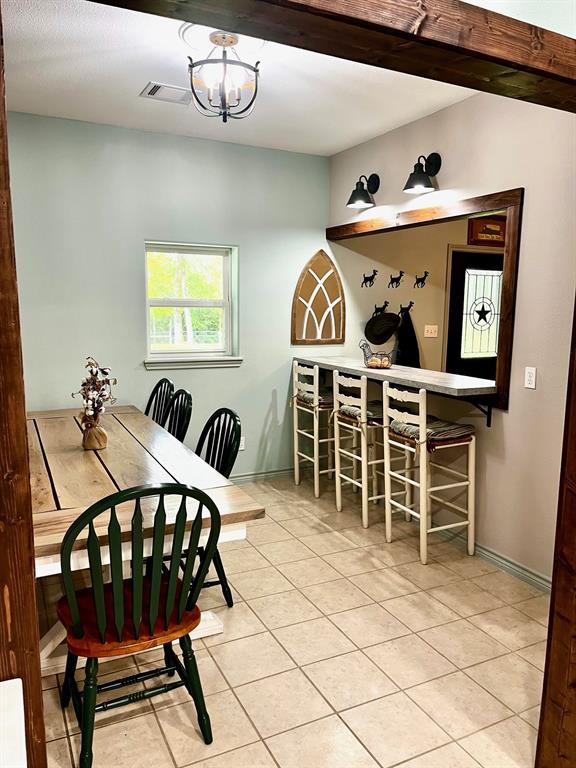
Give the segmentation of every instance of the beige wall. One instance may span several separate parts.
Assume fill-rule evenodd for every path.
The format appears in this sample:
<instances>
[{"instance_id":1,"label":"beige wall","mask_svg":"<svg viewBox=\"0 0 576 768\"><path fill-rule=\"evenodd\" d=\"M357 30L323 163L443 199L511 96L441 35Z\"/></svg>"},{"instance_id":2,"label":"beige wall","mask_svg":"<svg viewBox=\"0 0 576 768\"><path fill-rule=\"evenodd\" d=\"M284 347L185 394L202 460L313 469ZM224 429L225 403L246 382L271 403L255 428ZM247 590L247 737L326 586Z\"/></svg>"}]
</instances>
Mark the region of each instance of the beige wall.
<instances>
[{"instance_id":1,"label":"beige wall","mask_svg":"<svg viewBox=\"0 0 576 768\"><path fill-rule=\"evenodd\" d=\"M363 327L374 311L374 305L383 305L385 300L390 301L388 312L397 312L401 303L405 307L411 300L415 302L411 314L419 344L421 367L437 370L442 370L443 344L446 295L446 276L449 245L465 245L467 238L467 219L441 224L437 224L389 233L364 237L348 241L337 249L340 269L346 276L348 285L347 300L348 306L352 305L358 322L350 335L364 334ZM372 288L361 287L362 275L370 273L375 268L379 273ZM388 289L390 274L398 275L401 269L405 274L398 288ZM423 274L426 269L430 274L423 289L414 288L415 276ZM438 326L438 338L424 338L424 328L425 324ZM390 350L395 345L392 340L381 347L372 348Z\"/></svg>"},{"instance_id":2,"label":"beige wall","mask_svg":"<svg viewBox=\"0 0 576 768\"><path fill-rule=\"evenodd\" d=\"M573 315L576 268L576 183L576 118L572 115L485 94L481 94L331 158L331 225L355 219L344 205L360 173L380 172L383 185L376 197L382 208L368 212L368 216L388 215L400 208L428 207L447 199L458 199L518 187L526 188L521 247L509 412L496 412L491 429L486 429L473 411L465 415L479 424L477 469L478 541L485 546L545 576L551 573L571 325ZM413 199L400 191L418 154L440 151L444 164L438 178L441 191ZM347 347L355 346L359 325L354 296L356 280L341 247L334 247L333 252L344 273L350 317ZM538 389L524 389L524 366L538 367ZM450 413L460 416L467 406L449 403ZM362 268L372 263L360 256Z\"/></svg>"}]
</instances>

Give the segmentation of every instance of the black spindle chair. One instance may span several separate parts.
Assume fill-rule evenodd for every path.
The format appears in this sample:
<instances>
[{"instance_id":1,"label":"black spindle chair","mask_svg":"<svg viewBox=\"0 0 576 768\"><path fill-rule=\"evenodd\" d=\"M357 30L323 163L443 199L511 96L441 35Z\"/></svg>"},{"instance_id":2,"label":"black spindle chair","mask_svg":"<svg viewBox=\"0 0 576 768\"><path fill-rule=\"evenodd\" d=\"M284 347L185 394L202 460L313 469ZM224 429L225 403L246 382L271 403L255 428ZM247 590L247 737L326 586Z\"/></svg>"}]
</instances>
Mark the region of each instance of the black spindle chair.
<instances>
[{"instance_id":1,"label":"black spindle chair","mask_svg":"<svg viewBox=\"0 0 576 768\"><path fill-rule=\"evenodd\" d=\"M92 764L92 747L95 713L146 699L185 685L194 702L202 735L207 744L212 742L211 724L205 705L201 684L189 634L200 622L200 611L196 603L217 544L221 523L219 511L210 497L199 489L179 484L159 484L137 487L115 493L93 504L71 525L65 535L61 550L61 563L65 594L57 604L58 616L67 631L68 656L61 696L62 707L67 707L72 699L81 732L80 768L89 768ZM164 649L164 666L98 685L98 658L138 653L161 645ZM72 577L71 556L78 539L84 530L89 561L91 587L75 590ZM145 689L97 704L97 694L164 675L173 677L177 672L179 681ZM121 523L130 530L131 552L131 577L123 578ZM198 544L202 530L203 508L210 514L210 532L201 558L197 557ZM106 538L110 561L110 582L104 583L100 537ZM78 656L86 658L85 683L81 694L75 678ZM153 529L151 558L144 557L144 531ZM171 644L179 639L183 663L178 658ZM165 547L171 552L165 565ZM165 538L172 535L171 546ZM155 496L157 504L150 505Z\"/></svg>"},{"instance_id":2,"label":"black spindle chair","mask_svg":"<svg viewBox=\"0 0 576 768\"><path fill-rule=\"evenodd\" d=\"M186 390L180 389L173 394L168 405L162 426L181 442L184 442L190 422L192 413L192 395Z\"/></svg>"},{"instance_id":3,"label":"black spindle chair","mask_svg":"<svg viewBox=\"0 0 576 768\"><path fill-rule=\"evenodd\" d=\"M227 478L230 476L236 460L240 446L241 432L241 422L239 416L229 408L219 408L208 419L201 433L195 452L200 456L211 466ZM219 579L204 582L204 588L220 585L228 607L233 607L233 599L219 551L216 549L213 556L213 563ZM203 557L203 552L201 547L199 556Z\"/></svg>"},{"instance_id":4,"label":"black spindle chair","mask_svg":"<svg viewBox=\"0 0 576 768\"><path fill-rule=\"evenodd\" d=\"M168 406L174 392L174 385L172 381L166 378L162 378L157 382L152 391L145 409L145 415L149 415L156 423L163 425L165 420Z\"/></svg>"}]
</instances>

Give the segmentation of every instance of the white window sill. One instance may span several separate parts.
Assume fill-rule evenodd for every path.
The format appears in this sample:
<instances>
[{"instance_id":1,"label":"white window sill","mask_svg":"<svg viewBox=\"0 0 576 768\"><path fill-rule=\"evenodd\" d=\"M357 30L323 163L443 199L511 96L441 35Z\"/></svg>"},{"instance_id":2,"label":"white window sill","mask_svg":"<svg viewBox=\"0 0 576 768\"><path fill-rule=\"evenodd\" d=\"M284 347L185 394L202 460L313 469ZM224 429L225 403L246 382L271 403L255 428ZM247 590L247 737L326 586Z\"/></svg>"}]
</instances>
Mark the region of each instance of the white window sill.
<instances>
[{"instance_id":1,"label":"white window sill","mask_svg":"<svg viewBox=\"0 0 576 768\"><path fill-rule=\"evenodd\" d=\"M166 357L152 358L144 360L144 367L148 370L168 370L183 369L206 368L235 368L240 366L243 361L243 357L233 356L198 356L189 358L175 357Z\"/></svg>"}]
</instances>

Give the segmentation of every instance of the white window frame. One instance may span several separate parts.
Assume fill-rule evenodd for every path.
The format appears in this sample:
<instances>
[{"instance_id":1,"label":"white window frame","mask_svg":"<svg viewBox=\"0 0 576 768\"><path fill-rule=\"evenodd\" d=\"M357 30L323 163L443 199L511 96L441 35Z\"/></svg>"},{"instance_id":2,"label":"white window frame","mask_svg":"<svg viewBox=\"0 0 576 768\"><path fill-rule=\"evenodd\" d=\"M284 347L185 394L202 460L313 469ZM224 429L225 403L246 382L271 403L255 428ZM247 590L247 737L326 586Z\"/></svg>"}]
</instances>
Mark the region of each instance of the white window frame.
<instances>
[{"instance_id":1,"label":"white window frame","mask_svg":"<svg viewBox=\"0 0 576 768\"><path fill-rule=\"evenodd\" d=\"M147 355L144 364L147 369L205 368L210 367L237 367L243 362L238 352L238 249L233 246L163 242L147 240L145 246L146 337L147 341ZM175 299L168 298L164 299L150 298L148 294L148 255L150 251L173 253L201 253L221 255L224 259L223 280L223 298L219 300ZM211 352L159 352L151 350L150 327L150 311L151 307L220 307L224 308L225 340L225 349Z\"/></svg>"}]
</instances>

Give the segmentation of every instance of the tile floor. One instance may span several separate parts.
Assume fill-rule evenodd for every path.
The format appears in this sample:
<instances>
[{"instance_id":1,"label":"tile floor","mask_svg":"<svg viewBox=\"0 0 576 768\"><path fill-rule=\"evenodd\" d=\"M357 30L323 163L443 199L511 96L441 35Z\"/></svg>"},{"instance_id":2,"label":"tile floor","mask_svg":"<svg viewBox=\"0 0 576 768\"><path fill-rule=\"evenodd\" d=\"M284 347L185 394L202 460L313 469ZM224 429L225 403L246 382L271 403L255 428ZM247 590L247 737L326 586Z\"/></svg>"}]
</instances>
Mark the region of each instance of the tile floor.
<instances>
[{"instance_id":1,"label":"tile floor","mask_svg":"<svg viewBox=\"0 0 576 768\"><path fill-rule=\"evenodd\" d=\"M225 544L221 551L237 603L228 610L216 588L204 591L200 605L217 610L224 623L225 633L194 643L215 739L206 747L198 732L194 708L183 689L98 716L94 742L94 767L183 768L330 768L531 768L534 761L549 599L538 590L478 558L467 558L454 544L439 539L431 546L429 566L419 565L415 527L400 521L394 524L395 542L385 544L380 506L371 510L374 522L368 530L361 529L358 498L347 494L343 513L336 513L331 493L314 501L308 482L297 488L284 476L274 481L245 484L246 490L266 505L267 518L250 524L247 541ZM45 680L45 714L50 768L72 768L78 756L79 732L70 711L63 715L58 702L59 678ZM115 677L120 669L142 669L155 662L157 650L130 659L101 664L101 674Z\"/></svg>"}]
</instances>

